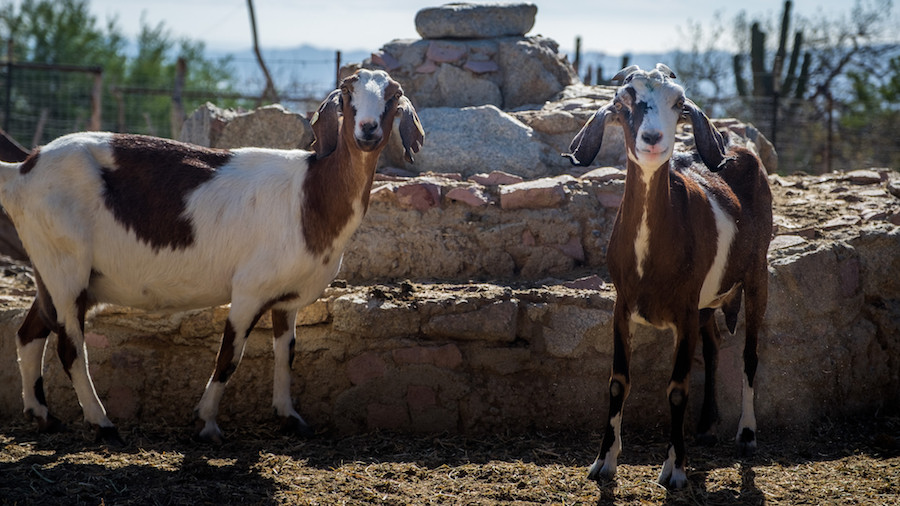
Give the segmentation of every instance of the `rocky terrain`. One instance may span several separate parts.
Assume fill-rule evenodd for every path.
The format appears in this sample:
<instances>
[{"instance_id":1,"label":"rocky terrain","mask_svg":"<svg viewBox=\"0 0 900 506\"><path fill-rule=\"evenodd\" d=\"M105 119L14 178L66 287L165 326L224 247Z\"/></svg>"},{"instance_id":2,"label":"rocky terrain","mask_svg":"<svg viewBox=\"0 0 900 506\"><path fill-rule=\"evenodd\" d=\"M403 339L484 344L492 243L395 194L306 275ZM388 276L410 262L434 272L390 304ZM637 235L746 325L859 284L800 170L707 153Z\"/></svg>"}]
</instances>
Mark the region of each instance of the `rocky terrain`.
<instances>
[{"instance_id":1,"label":"rocky terrain","mask_svg":"<svg viewBox=\"0 0 900 506\"><path fill-rule=\"evenodd\" d=\"M624 187L622 133L611 126L594 166L574 171L559 155L589 116L612 96L613 88L581 85L554 42L529 34L537 9L527 4L503 7L453 4L417 15L420 40L392 41L359 66L389 68L415 103L427 135L415 165L406 165L397 149L385 151L373 189L368 213L348 248L338 280L299 316L293 395L299 412L320 431L318 439L302 441L276 434L270 404L272 377L271 322L265 316L252 334L242 362L228 384L219 419L228 442L213 449L190 441L194 407L213 367L227 307L172 314L150 314L112 305L95 311L85 330L96 390L130 445L116 449L91 444L72 386L56 359L53 335L45 357L45 385L51 410L74 430L59 435L39 435L23 420L14 335L34 295L34 277L10 224L0 219L0 310L0 504L182 504L535 504L544 503L799 504L895 504L900 496L900 420L900 176L895 167L807 176L801 167L780 167L774 147L752 126L733 119L714 120L731 143L755 150L768 170L774 198L775 234L769 252L769 302L761 342L756 394L760 452L751 459L736 460L730 445L690 449L689 487L672 493L654 484L665 445L665 389L671 370L671 334L643 328L634 338L632 393L627 402L626 444L616 484L598 488L584 477L599 444L611 361L614 290L605 272L605 249ZM225 111L207 103L186 121L182 139L213 147L261 146L307 149L313 137L306 117L275 106L247 112ZM739 414L743 328L722 343L718 376L721 441L731 441ZM689 127L679 132L679 150L690 151L694 142ZM702 391L702 375L694 374L692 392ZM691 396L691 413L698 413L700 395Z\"/></svg>"}]
</instances>

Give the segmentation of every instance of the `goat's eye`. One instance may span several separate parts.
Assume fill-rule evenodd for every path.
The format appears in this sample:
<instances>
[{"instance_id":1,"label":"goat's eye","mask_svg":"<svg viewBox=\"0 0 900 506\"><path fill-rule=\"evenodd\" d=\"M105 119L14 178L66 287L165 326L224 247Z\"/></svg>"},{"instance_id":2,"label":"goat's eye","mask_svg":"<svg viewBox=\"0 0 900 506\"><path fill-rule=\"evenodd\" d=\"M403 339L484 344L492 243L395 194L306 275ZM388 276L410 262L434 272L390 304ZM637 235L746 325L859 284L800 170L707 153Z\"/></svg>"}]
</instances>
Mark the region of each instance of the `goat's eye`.
<instances>
[{"instance_id":1,"label":"goat's eye","mask_svg":"<svg viewBox=\"0 0 900 506\"><path fill-rule=\"evenodd\" d=\"M685 99L681 98L682 99L677 100L673 108L677 110L682 110L684 107L685 103Z\"/></svg>"},{"instance_id":2,"label":"goat's eye","mask_svg":"<svg viewBox=\"0 0 900 506\"><path fill-rule=\"evenodd\" d=\"M622 102L617 100L617 101L614 102L614 106L617 112L618 111L622 111L623 107L623 103Z\"/></svg>"}]
</instances>

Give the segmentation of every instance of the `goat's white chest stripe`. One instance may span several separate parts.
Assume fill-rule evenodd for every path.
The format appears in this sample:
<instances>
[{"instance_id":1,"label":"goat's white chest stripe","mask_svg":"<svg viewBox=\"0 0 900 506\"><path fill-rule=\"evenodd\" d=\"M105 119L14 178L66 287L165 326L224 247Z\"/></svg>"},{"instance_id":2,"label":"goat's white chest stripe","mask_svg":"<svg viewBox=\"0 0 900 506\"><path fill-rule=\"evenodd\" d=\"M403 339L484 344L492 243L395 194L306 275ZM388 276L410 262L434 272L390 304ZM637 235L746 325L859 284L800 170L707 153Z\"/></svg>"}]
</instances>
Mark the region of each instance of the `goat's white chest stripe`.
<instances>
[{"instance_id":1,"label":"goat's white chest stripe","mask_svg":"<svg viewBox=\"0 0 900 506\"><path fill-rule=\"evenodd\" d=\"M643 264L647 256L649 249L649 238L650 232L648 222L647 210L646 207L643 211L641 220L636 237L634 247L636 259L636 267L639 278L643 277L644 271Z\"/></svg>"},{"instance_id":2,"label":"goat's white chest stripe","mask_svg":"<svg viewBox=\"0 0 900 506\"><path fill-rule=\"evenodd\" d=\"M709 200L715 219L717 234L717 246L716 253L712 267L705 277L701 290L699 308L708 307L719 295L718 291L721 285L722 280L733 240L736 234L736 225L732 218L726 214L712 196Z\"/></svg>"}]
</instances>

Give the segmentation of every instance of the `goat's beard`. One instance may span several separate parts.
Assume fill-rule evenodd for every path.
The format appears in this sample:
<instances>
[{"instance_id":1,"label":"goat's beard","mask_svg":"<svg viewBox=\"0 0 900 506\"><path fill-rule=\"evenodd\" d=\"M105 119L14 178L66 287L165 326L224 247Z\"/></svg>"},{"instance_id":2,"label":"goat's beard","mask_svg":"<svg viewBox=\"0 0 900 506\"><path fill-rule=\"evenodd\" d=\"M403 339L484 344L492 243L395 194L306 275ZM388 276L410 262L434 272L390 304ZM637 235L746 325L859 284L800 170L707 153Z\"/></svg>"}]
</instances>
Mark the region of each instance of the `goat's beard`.
<instances>
[{"instance_id":1,"label":"goat's beard","mask_svg":"<svg viewBox=\"0 0 900 506\"><path fill-rule=\"evenodd\" d=\"M382 138L378 137L379 138L367 139L362 139L356 138L356 143L360 150L365 151L374 151L381 144Z\"/></svg>"}]
</instances>

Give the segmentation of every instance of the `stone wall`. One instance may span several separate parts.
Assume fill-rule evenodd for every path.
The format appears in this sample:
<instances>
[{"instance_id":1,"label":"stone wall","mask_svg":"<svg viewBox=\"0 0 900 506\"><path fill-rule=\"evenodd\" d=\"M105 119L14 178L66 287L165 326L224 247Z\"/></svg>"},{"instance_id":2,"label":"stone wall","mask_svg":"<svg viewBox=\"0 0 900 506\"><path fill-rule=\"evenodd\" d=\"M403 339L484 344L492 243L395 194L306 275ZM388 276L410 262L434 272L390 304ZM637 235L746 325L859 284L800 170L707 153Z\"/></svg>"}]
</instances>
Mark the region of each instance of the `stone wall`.
<instances>
[{"instance_id":1,"label":"stone wall","mask_svg":"<svg viewBox=\"0 0 900 506\"><path fill-rule=\"evenodd\" d=\"M294 393L300 411L314 424L345 434L378 429L438 432L528 431L542 429L596 430L606 410L614 290L602 277L602 238L586 235L598 248L586 246L584 233L569 245L566 239L579 215L604 217L589 230L609 231L612 206L622 181L613 168L563 180L562 198L552 196L554 185L538 183L540 198L506 175L494 173L475 178L487 184L504 180L485 205L445 197L463 186L420 177L379 182L371 210L349 249L340 281L300 315ZM802 427L824 416L850 415L897 405L900 396L900 176L891 171L864 171L820 177L774 177L777 234L770 250L769 308L760 344L757 410L763 435L774 426ZM92 375L112 417L121 424L163 422L188 425L213 364L226 307L164 316L112 307L98 313L88 327ZM271 323L265 317L253 334L243 362L230 383L221 409L223 427L270 420L271 359ZM671 335L641 328L633 345L634 390L628 402L629 427L654 428L667 420L664 393L670 371ZM735 336L724 338L719 371L720 437L730 438L739 414L742 327ZM10 337L23 316L31 289L27 269L11 262L0 277L0 330ZM21 416L13 339L0 340L0 403L0 420ZM51 341L46 382L49 402L63 419L75 422L81 415L72 388L53 354ZM469 255L471 264L489 263L478 255L491 250L509 254L502 270L479 274L446 270ZM383 283L374 283L368 270L385 272ZM694 374L693 392L701 391L702 374ZM437 205L416 208L420 197ZM450 243L461 247L456 257L448 253ZM544 243L555 228L560 232L550 245ZM416 185L428 191L399 191ZM469 223L448 234L450 225ZM691 398L695 415L700 397ZM478 209L493 216L478 218Z\"/></svg>"},{"instance_id":2,"label":"stone wall","mask_svg":"<svg viewBox=\"0 0 900 506\"><path fill-rule=\"evenodd\" d=\"M504 31L493 39L455 40L423 29L423 41L389 43L378 57L396 76L410 71L403 85L417 100L427 139L415 166L405 166L393 150L386 152L373 189L369 212L348 248L338 281L300 315L294 382L298 410L313 424L345 434L371 430L492 432L549 429L597 430L605 418L612 343L611 314L615 295L604 274L605 249L624 186L621 130L608 128L596 166L576 171L558 156L587 118L612 95L612 89L567 83L532 106L513 109L499 75L507 45L540 52L535 61L560 61L543 41L525 38L528 8L512 36ZM757 407L762 440L771 426L800 427L822 417L865 413L900 403L900 174L884 169L813 177L771 175L777 233L769 252L769 309L760 342ZM190 424L193 410L212 369L227 309L222 307L163 316L109 306L96 314L86 329L92 375L112 418L120 424L153 423ZM241 114L206 106L185 125L185 139L210 146L307 147L311 139L305 117L273 108ZM243 360L225 392L220 420L225 430L271 418L271 324L265 316L253 333ZM629 427L656 428L667 421L665 390L671 371L671 335L642 328L634 340L634 385L627 409ZM0 421L22 416L14 334L35 290L28 266L9 260L0 275L0 385ZM422 83L442 73L492 82L503 99L467 107L427 106ZM719 369L720 437L730 439L739 416L742 328L724 340ZM48 400L55 413L70 423L82 418L74 392L55 356L52 336L46 359ZM731 142L755 149L771 173L777 168L777 156L768 141L751 126L733 120L716 120ZM691 149L690 130L679 132L680 149ZM693 392L701 391L702 374L693 375ZM696 414L700 395L690 397Z\"/></svg>"}]
</instances>

